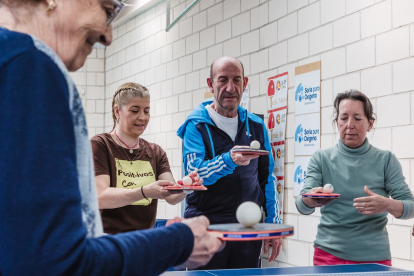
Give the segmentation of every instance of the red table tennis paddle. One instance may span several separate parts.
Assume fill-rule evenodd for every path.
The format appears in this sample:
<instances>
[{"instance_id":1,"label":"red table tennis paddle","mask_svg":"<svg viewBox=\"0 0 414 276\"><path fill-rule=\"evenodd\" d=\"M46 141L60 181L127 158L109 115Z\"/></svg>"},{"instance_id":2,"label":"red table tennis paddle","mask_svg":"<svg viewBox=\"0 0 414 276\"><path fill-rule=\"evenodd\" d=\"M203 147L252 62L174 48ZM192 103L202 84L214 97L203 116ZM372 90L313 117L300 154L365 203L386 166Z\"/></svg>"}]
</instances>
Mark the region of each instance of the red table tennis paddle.
<instances>
[{"instance_id":1,"label":"red table tennis paddle","mask_svg":"<svg viewBox=\"0 0 414 276\"><path fill-rule=\"evenodd\" d=\"M183 180L177 180L177 184L180 185L184 185L183 182ZM197 182L193 182L192 185L195 186L200 186L200 184L196 181ZM190 185L185 185L188 186Z\"/></svg>"},{"instance_id":2,"label":"red table tennis paddle","mask_svg":"<svg viewBox=\"0 0 414 276\"><path fill-rule=\"evenodd\" d=\"M193 186L166 186L165 185L164 190L171 190L175 191L186 190L203 191L207 190L208 189L204 186L199 186L201 185L196 186L192 185Z\"/></svg>"},{"instance_id":3,"label":"red table tennis paddle","mask_svg":"<svg viewBox=\"0 0 414 276\"><path fill-rule=\"evenodd\" d=\"M302 197L315 198L332 198L332 199L336 198L340 198L340 194L332 193L305 193L307 194L302 194Z\"/></svg>"},{"instance_id":4,"label":"red table tennis paddle","mask_svg":"<svg viewBox=\"0 0 414 276\"><path fill-rule=\"evenodd\" d=\"M231 241L246 241L255 240L272 239L282 237L290 236L294 234L293 226L283 224L265 223L259 223L252 227L247 227L239 223L233 223L229 224L221 224L209 225L208 231L214 236L222 240Z\"/></svg>"}]
</instances>

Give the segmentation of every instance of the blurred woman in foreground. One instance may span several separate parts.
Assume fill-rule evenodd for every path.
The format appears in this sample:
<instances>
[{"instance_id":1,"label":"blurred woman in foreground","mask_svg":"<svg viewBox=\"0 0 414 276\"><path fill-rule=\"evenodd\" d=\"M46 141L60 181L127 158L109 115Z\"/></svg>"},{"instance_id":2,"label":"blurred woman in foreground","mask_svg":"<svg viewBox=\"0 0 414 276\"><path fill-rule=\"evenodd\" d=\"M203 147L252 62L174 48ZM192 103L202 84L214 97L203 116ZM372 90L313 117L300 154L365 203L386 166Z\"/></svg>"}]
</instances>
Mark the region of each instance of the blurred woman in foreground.
<instances>
[{"instance_id":1,"label":"blurred woman in foreground","mask_svg":"<svg viewBox=\"0 0 414 276\"><path fill-rule=\"evenodd\" d=\"M156 275L171 266L182 264L192 267L206 264L223 243L208 234L207 229L209 222L204 216L155 230L134 231L126 234L101 236L103 232L95 187L91 146L88 137L84 113L79 95L68 71L80 69L96 41L108 46L112 40L111 22L123 7L118 0L0 0L0 115L3 119L0 125L0 230L0 275L132 275Z\"/></svg>"}]
</instances>

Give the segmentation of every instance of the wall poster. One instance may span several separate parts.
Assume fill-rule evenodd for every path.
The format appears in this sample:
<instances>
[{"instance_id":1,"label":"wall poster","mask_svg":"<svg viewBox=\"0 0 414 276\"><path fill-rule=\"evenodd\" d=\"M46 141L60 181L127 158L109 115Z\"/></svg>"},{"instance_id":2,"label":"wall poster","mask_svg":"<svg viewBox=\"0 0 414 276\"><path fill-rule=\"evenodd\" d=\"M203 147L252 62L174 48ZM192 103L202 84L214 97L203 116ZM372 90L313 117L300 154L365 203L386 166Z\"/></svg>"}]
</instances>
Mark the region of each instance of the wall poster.
<instances>
[{"instance_id":1,"label":"wall poster","mask_svg":"<svg viewBox=\"0 0 414 276\"><path fill-rule=\"evenodd\" d=\"M299 196L301 190L306 182L306 174L309 161L313 153L320 149L320 138L321 132L320 125L321 91L320 87L321 79L321 61L300 66L295 68L295 115L294 152L295 156L293 176L294 182L294 197Z\"/></svg>"},{"instance_id":2,"label":"wall poster","mask_svg":"<svg viewBox=\"0 0 414 276\"><path fill-rule=\"evenodd\" d=\"M247 85L242 95L242 99L241 100L240 105L248 111L249 111L249 101L250 97L249 92L249 85Z\"/></svg>"},{"instance_id":3,"label":"wall poster","mask_svg":"<svg viewBox=\"0 0 414 276\"><path fill-rule=\"evenodd\" d=\"M283 216L283 204L284 186L285 144L287 111L288 83L288 72L284 72L284 73L268 78L267 101L268 122L267 127L268 131L268 135L272 149L272 153L275 164L273 172L276 178L275 186L277 195L279 201L280 215L281 219Z\"/></svg>"}]
</instances>

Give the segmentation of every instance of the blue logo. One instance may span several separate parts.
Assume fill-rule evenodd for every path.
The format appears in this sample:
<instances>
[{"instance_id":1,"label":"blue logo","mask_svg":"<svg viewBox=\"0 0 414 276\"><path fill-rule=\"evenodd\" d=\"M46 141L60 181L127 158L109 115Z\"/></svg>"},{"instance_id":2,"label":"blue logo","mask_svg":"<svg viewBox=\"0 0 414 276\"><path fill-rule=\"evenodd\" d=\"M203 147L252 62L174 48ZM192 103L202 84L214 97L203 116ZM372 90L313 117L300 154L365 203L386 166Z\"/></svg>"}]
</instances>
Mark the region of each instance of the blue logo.
<instances>
[{"instance_id":1,"label":"blue logo","mask_svg":"<svg viewBox=\"0 0 414 276\"><path fill-rule=\"evenodd\" d=\"M303 129L302 125L300 123L297 128L295 134L295 141L296 141L300 143L303 141L306 142L311 143L314 141L316 142L318 138L319 137L315 136L319 134L319 129Z\"/></svg>"},{"instance_id":2,"label":"blue logo","mask_svg":"<svg viewBox=\"0 0 414 276\"><path fill-rule=\"evenodd\" d=\"M303 129L301 124L299 125L298 126L295 133L295 141L299 141L300 144L303 140Z\"/></svg>"},{"instance_id":3,"label":"blue logo","mask_svg":"<svg viewBox=\"0 0 414 276\"><path fill-rule=\"evenodd\" d=\"M296 169L295 171L294 178L294 182L299 184L300 185L303 181L304 183L304 178L302 176L302 172L303 172L300 164Z\"/></svg>"},{"instance_id":4,"label":"blue logo","mask_svg":"<svg viewBox=\"0 0 414 276\"><path fill-rule=\"evenodd\" d=\"M300 102L304 99L304 95L302 83L300 83L297 88L295 94L295 101L299 101Z\"/></svg>"},{"instance_id":5,"label":"blue logo","mask_svg":"<svg viewBox=\"0 0 414 276\"><path fill-rule=\"evenodd\" d=\"M309 101L304 105L308 104L315 103L314 99L317 99L318 95L317 93L320 91L320 87L318 86L313 87L307 86L303 87L302 83L301 83L297 86L295 94L295 100L296 102Z\"/></svg>"}]
</instances>

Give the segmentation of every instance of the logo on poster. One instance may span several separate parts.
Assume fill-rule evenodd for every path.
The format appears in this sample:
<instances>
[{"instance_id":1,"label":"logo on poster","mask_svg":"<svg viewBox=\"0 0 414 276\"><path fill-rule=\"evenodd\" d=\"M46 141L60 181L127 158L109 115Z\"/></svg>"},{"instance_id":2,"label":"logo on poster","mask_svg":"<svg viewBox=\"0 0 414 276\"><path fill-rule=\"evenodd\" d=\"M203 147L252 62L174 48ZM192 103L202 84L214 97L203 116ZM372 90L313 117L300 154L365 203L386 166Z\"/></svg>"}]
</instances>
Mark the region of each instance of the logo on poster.
<instances>
[{"instance_id":1,"label":"logo on poster","mask_svg":"<svg viewBox=\"0 0 414 276\"><path fill-rule=\"evenodd\" d=\"M295 141L299 141L297 142L301 143L303 139L303 129L301 124L299 125L298 126L295 133Z\"/></svg>"},{"instance_id":2,"label":"logo on poster","mask_svg":"<svg viewBox=\"0 0 414 276\"><path fill-rule=\"evenodd\" d=\"M270 106L272 109L273 105L273 98L275 93L275 89L273 80L270 80L268 84L268 95L270 103Z\"/></svg>"},{"instance_id":3,"label":"logo on poster","mask_svg":"<svg viewBox=\"0 0 414 276\"><path fill-rule=\"evenodd\" d=\"M300 143L303 141L310 143L317 140L317 136L316 135L320 133L319 129L303 129L301 123L297 128L295 134L295 141L297 141Z\"/></svg>"},{"instance_id":4,"label":"logo on poster","mask_svg":"<svg viewBox=\"0 0 414 276\"><path fill-rule=\"evenodd\" d=\"M276 139L280 137L284 137L284 132L282 131L273 131L275 127L275 124L280 125L280 123L285 123L286 121L286 114L278 114L275 116L273 115L277 113L271 113L269 114L268 123L268 128L270 132L269 138L273 140ZM279 130L281 129L276 129Z\"/></svg>"},{"instance_id":5,"label":"logo on poster","mask_svg":"<svg viewBox=\"0 0 414 276\"><path fill-rule=\"evenodd\" d=\"M275 160L274 172L278 173L280 172L284 172L284 151L283 147L281 148L277 147L272 147L272 154L274 151L274 162Z\"/></svg>"},{"instance_id":6,"label":"logo on poster","mask_svg":"<svg viewBox=\"0 0 414 276\"><path fill-rule=\"evenodd\" d=\"M286 122L286 114L279 114L276 116L276 120L277 124L284 123Z\"/></svg>"},{"instance_id":7,"label":"logo on poster","mask_svg":"<svg viewBox=\"0 0 414 276\"><path fill-rule=\"evenodd\" d=\"M287 113L281 115L281 123L285 123L286 121L286 114Z\"/></svg>"},{"instance_id":8,"label":"logo on poster","mask_svg":"<svg viewBox=\"0 0 414 276\"><path fill-rule=\"evenodd\" d=\"M301 165L300 165L296 168L294 176L294 182L300 185L301 184L306 182L306 171L303 171L301 167Z\"/></svg>"},{"instance_id":9,"label":"logo on poster","mask_svg":"<svg viewBox=\"0 0 414 276\"><path fill-rule=\"evenodd\" d=\"M297 101L301 102L304 96L303 94L303 90L302 83L300 83L297 88L295 94L295 101Z\"/></svg>"},{"instance_id":10,"label":"logo on poster","mask_svg":"<svg viewBox=\"0 0 414 276\"><path fill-rule=\"evenodd\" d=\"M306 85L304 89L302 83L300 83L297 88L295 94L295 101L297 101L301 102L306 100L310 102L304 104L315 103L312 100L317 98L317 92L320 91L320 86L310 87L306 87Z\"/></svg>"},{"instance_id":11,"label":"logo on poster","mask_svg":"<svg viewBox=\"0 0 414 276\"><path fill-rule=\"evenodd\" d=\"M280 104L287 103L287 97L280 97L283 95L276 94L275 96L275 92L279 92L282 89L286 89L287 84L287 80L286 79L284 80L279 80L276 82L276 86L273 81L274 80L270 80L268 84L268 96L270 104L270 108L273 108L274 105Z\"/></svg>"},{"instance_id":12,"label":"logo on poster","mask_svg":"<svg viewBox=\"0 0 414 276\"><path fill-rule=\"evenodd\" d=\"M281 186L280 182L279 184L278 182L277 189L279 195L281 192L281 188L282 190Z\"/></svg>"},{"instance_id":13,"label":"logo on poster","mask_svg":"<svg viewBox=\"0 0 414 276\"><path fill-rule=\"evenodd\" d=\"M268 96L273 96L275 92L275 89L273 80L270 80L268 84Z\"/></svg>"},{"instance_id":14,"label":"logo on poster","mask_svg":"<svg viewBox=\"0 0 414 276\"><path fill-rule=\"evenodd\" d=\"M279 91L281 89L285 89L287 84L287 80L286 79L282 80L280 82L280 79L277 83L277 91Z\"/></svg>"}]
</instances>

